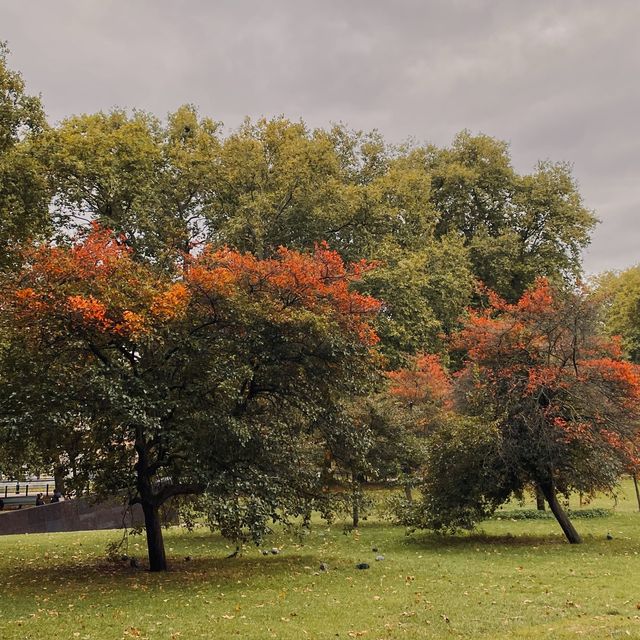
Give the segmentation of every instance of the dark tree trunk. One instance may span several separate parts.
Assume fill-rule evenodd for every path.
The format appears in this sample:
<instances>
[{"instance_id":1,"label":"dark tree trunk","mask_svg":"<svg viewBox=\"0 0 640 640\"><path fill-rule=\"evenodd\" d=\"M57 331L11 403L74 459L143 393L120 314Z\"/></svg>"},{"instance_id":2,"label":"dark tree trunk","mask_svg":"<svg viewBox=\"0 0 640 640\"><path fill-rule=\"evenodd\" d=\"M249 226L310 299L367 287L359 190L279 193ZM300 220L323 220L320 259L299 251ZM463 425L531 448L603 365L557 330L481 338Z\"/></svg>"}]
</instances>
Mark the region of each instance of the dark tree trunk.
<instances>
[{"instance_id":1,"label":"dark tree trunk","mask_svg":"<svg viewBox=\"0 0 640 640\"><path fill-rule=\"evenodd\" d=\"M332 462L333 460L331 451L327 449L324 454L324 458L321 470L321 483L323 487L328 488L332 484L333 480L333 473Z\"/></svg>"},{"instance_id":2,"label":"dark tree trunk","mask_svg":"<svg viewBox=\"0 0 640 640\"><path fill-rule=\"evenodd\" d=\"M538 511L545 511L545 498L543 493L539 485L535 483L535 488L536 506Z\"/></svg>"},{"instance_id":3,"label":"dark tree trunk","mask_svg":"<svg viewBox=\"0 0 640 640\"><path fill-rule=\"evenodd\" d=\"M54 470L54 478L55 490L60 492L64 497L65 493L65 481L66 469L61 466L56 466Z\"/></svg>"},{"instance_id":4,"label":"dark tree trunk","mask_svg":"<svg viewBox=\"0 0 640 640\"><path fill-rule=\"evenodd\" d=\"M150 503L143 502L142 507L144 515L150 571L167 571L167 566L164 544L158 507Z\"/></svg>"},{"instance_id":5,"label":"dark tree trunk","mask_svg":"<svg viewBox=\"0 0 640 640\"><path fill-rule=\"evenodd\" d=\"M633 473L632 476L634 484L638 506L639 512L640 510L640 490L638 484L637 476L636 473Z\"/></svg>"},{"instance_id":6,"label":"dark tree trunk","mask_svg":"<svg viewBox=\"0 0 640 640\"><path fill-rule=\"evenodd\" d=\"M138 493L137 501L141 504L144 516L150 571L167 571L167 566L159 510L159 506L163 502L154 494L151 483L152 469L150 465L149 448L142 428L138 426L136 430L136 436L135 447L138 457L135 467L137 476L136 481Z\"/></svg>"},{"instance_id":7,"label":"dark tree trunk","mask_svg":"<svg viewBox=\"0 0 640 640\"><path fill-rule=\"evenodd\" d=\"M540 483L540 487L548 503L550 508L561 527L569 543L574 544L580 544L582 541L580 536L561 506L557 499L556 492L553 480Z\"/></svg>"}]
</instances>

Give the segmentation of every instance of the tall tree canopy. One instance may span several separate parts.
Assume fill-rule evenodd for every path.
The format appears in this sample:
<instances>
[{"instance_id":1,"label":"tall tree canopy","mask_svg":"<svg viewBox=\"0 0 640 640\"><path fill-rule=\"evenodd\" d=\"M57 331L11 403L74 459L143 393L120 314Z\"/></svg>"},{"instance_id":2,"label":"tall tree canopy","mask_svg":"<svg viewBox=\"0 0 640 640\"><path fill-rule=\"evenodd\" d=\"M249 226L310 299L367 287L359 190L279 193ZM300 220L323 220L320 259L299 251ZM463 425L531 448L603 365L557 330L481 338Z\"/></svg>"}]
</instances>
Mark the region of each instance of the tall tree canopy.
<instances>
[{"instance_id":1,"label":"tall tree canopy","mask_svg":"<svg viewBox=\"0 0 640 640\"><path fill-rule=\"evenodd\" d=\"M9 69L7 65L8 49L4 43L0 43L0 268L10 265L15 259L14 249L16 244L43 232L48 226L48 189L34 147L46 124L43 110L39 98L25 93L24 83L20 74Z\"/></svg>"},{"instance_id":2,"label":"tall tree canopy","mask_svg":"<svg viewBox=\"0 0 640 640\"><path fill-rule=\"evenodd\" d=\"M74 443L74 467L101 495L127 492L131 503L139 502L144 510L151 569L166 569L158 509L170 496L208 491L219 497L253 501L261 518L282 516L281 508L300 508L301 501L285 500L295 492L310 498L318 481L309 452L337 438L332 432L343 427L332 416L344 393L361 394L374 377L370 347L378 340L370 322L380 306L377 301L350 289L368 268L366 262L345 266L338 254L320 246L310 255L283 249L266 261L230 250L206 249L171 277L133 259L132 250L108 232L98 229L69 248L44 246L32 252L2 307L3 316L10 319L10 342L2 357L3 368L12 370L0 402L0 429L3 438L44 444L53 438L60 443Z\"/></svg>"},{"instance_id":3,"label":"tall tree canopy","mask_svg":"<svg viewBox=\"0 0 640 640\"><path fill-rule=\"evenodd\" d=\"M568 165L563 163L540 162L532 174L520 175L513 169L506 144L484 135L473 136L464 130L455 138L450 149L430 148L426 150L425 163L431 177L432 203L439 213L437 234L459 231L465 236L475 276L507 300L515 302L536 279L543 276L555 280L575 277L581 273L581 251L589 242L591 232L597 221L592 212L585 208Z\"/></svg>"},{"instance_id":4,"label":"tall tree canopy","mask_svg":"<svg viewBox=\"0 0 640 640\"><path fill-rule=\"evenodd\" d=\"M170 270L177 255L189 252L196 243L201 243L213 234L206 234L203 220L215 186L214 178L219 155L218 124L208 119L199 119L193 107L185 106L169 116L166 125L146 113L136 112L130 116L121 110L69 118L48 133L41 149L55 193L53 204L60 226L75 228L95 222L115 230L135 251L136 259L150 261Z\"/></svg>"},{"instance_id":5,"label":"tall tree canopy","mask_svg":"<svg viewBox=\"0 0 640 640\"><path fill-rule=\"evenodd\" d=\"M346 260L377 260L380 266L360 286L386 303L377 325L382 341L381 347L391 367L400 365L407 353L442 349L441 335L450 331L471 297L473 280L478 278L512 302L541 274L559 281L573 278L580 271L579 252L587 244L595 219L584 206L566 165L541 164L532 175L519 176L511 166L507 146L487 136L458 135L450 149L390 146L377 134L364 134L341 127L311 130L303 123L280 118L248 122L226 135L218 123L199 116L192 106L183 106L163 123L148 114L118 111L70 118L49 133L41 148L55 191L54 206L61 222L91 219L122 233L139 258L170 268L175 258L204 242L250 252L267 259L283 246L307 252L324 240Z\"/></svg>"}]
</instances>

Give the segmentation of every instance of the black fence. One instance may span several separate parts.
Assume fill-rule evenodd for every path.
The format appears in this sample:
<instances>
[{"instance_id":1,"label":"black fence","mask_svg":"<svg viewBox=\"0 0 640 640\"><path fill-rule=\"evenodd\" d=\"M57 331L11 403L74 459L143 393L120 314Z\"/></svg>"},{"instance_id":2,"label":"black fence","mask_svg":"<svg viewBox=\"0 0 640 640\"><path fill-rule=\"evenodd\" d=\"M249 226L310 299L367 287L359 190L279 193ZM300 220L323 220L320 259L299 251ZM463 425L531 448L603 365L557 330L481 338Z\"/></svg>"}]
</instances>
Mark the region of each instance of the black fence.
<instances>
[{"instance_id":1,"label":"black fence","mask_svg":"<svg viewBox=\"0 0 640 640\"><path fill-rule=\"evenodd\" d=\"M35 496L39 493L48 496L52 495L55 488L55 484L52 478L51 480L22 482L0 484L0 498L23 497Z\"/></svg>"}]
</instances>

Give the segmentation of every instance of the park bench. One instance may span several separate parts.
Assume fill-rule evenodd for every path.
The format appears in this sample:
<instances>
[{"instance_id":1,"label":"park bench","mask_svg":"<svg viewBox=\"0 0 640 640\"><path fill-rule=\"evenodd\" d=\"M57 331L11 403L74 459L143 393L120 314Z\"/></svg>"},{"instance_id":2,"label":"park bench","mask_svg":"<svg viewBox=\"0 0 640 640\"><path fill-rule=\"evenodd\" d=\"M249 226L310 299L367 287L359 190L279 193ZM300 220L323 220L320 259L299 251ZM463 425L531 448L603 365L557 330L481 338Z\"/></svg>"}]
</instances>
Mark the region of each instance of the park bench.
<instances>
[{"instance_id":1,"label":"park bench","mask_svg":"<svg viewBox=\"0 0 640 640\"><path fill-rule=\"evenodd\" d=\"M6 497L0 496L0 498L4 503L4 509L21 508L24 506L35 506L36 502L36 494L30 495L26 495L9 495Z\"/></svg>"}]
</instances>

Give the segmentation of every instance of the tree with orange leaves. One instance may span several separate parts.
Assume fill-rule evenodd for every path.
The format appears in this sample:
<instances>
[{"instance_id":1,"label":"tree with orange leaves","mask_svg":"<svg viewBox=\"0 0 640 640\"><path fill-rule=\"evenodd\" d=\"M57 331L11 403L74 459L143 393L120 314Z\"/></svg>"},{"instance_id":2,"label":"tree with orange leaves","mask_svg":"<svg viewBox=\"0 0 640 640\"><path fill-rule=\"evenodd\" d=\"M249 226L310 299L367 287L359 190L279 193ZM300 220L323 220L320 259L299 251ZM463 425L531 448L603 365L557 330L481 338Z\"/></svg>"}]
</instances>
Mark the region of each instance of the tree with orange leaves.
<instances>
[{"instance_id":1,"label":"tree with orange leaves","mask_svg":"<svg viewBox=\"0 0 640 640\"><path fill-rule=\"evenodd\" d=\"M425 510L441 527L481 518L530 483L540 486L550 507L570 543L582 541L559 502L556 494L576 490L587 493L613 489L630 462L629 443L637 440L640 414L640 372L636 366L622 359L619 343L599 334L599 308L586 291L558 291L542 278L513 305L487 291L487 308L470 311L462 329L454 336L453 344L463 355L464 365L457 375L455 389L457 409L470 421L462 432L437 439L432 447L431 466L426 483ZM469 503L463 503L465 495L473 497Z\"/></svg>"},{"instance_id":2,"label":"tree with orange leaves","mask_svg":"<svg viewBox=\"0 0 640 640\"><path fill-rule=\"evenodd\" d=\"M423 455L405 455L400 465L404 482L405 496L409 503L413 502L412 489L419 480L416 474L424 465L424 449L427 437L435 430L448 411L452 409L452 384L450 376L443 367L440 355L421 353L408 359L406 367L385 373L389 383L387 395L394 403L396 411L396 422L403 427L405 434L403 440L413 445L405 448Z\"/></svg>"},{"instance_id":3,"label":"tree with orange leaves","mask_svg":"<svg viewBox=\"0 0 640 640\"><path fill-rule=\"evenodd\" d=\"M406 404L408 408L430 405L441 407L451 407L451 381L443 368L440 357L434 354L427 354L421 353L410 359L410 366L394 371L387 372L387 376L391 382L389 392L398 400Z\"/></svg>"},{"instance_id":4,"label":"tree with orange leaves","mask_svg":"<svg viewBox=\"0 0 640 640\"><path fill-rule=\"evenodd\" d=\"M218 509L217 525L232 536L243 526L257 533L267 520L306 511L319 486L314 456L343 424L330 418L343 394L361 394L374 377L372 349L378 339L370 324L380 305L377 301L350 288L370 266L366 262L346 266L338 255L322 245L309 255L283 249L267 261L226 249L209 249L186 261L171 275L135 259L130 249L105 229L95 228L88 236L69 247L43 246L32 251L0 306L12 338L2 357L9 387L0 402L0 429L4 435L38 447L54 436L58 443L75 442L77 479L91 480L92 490L104 495L127 493L130 504L140 503L144 513L151 570L167 569L158 510L170 497L205 492L225 505ZM244 509L227 518L232 502Z\"/></svg>"}]
</instances>

